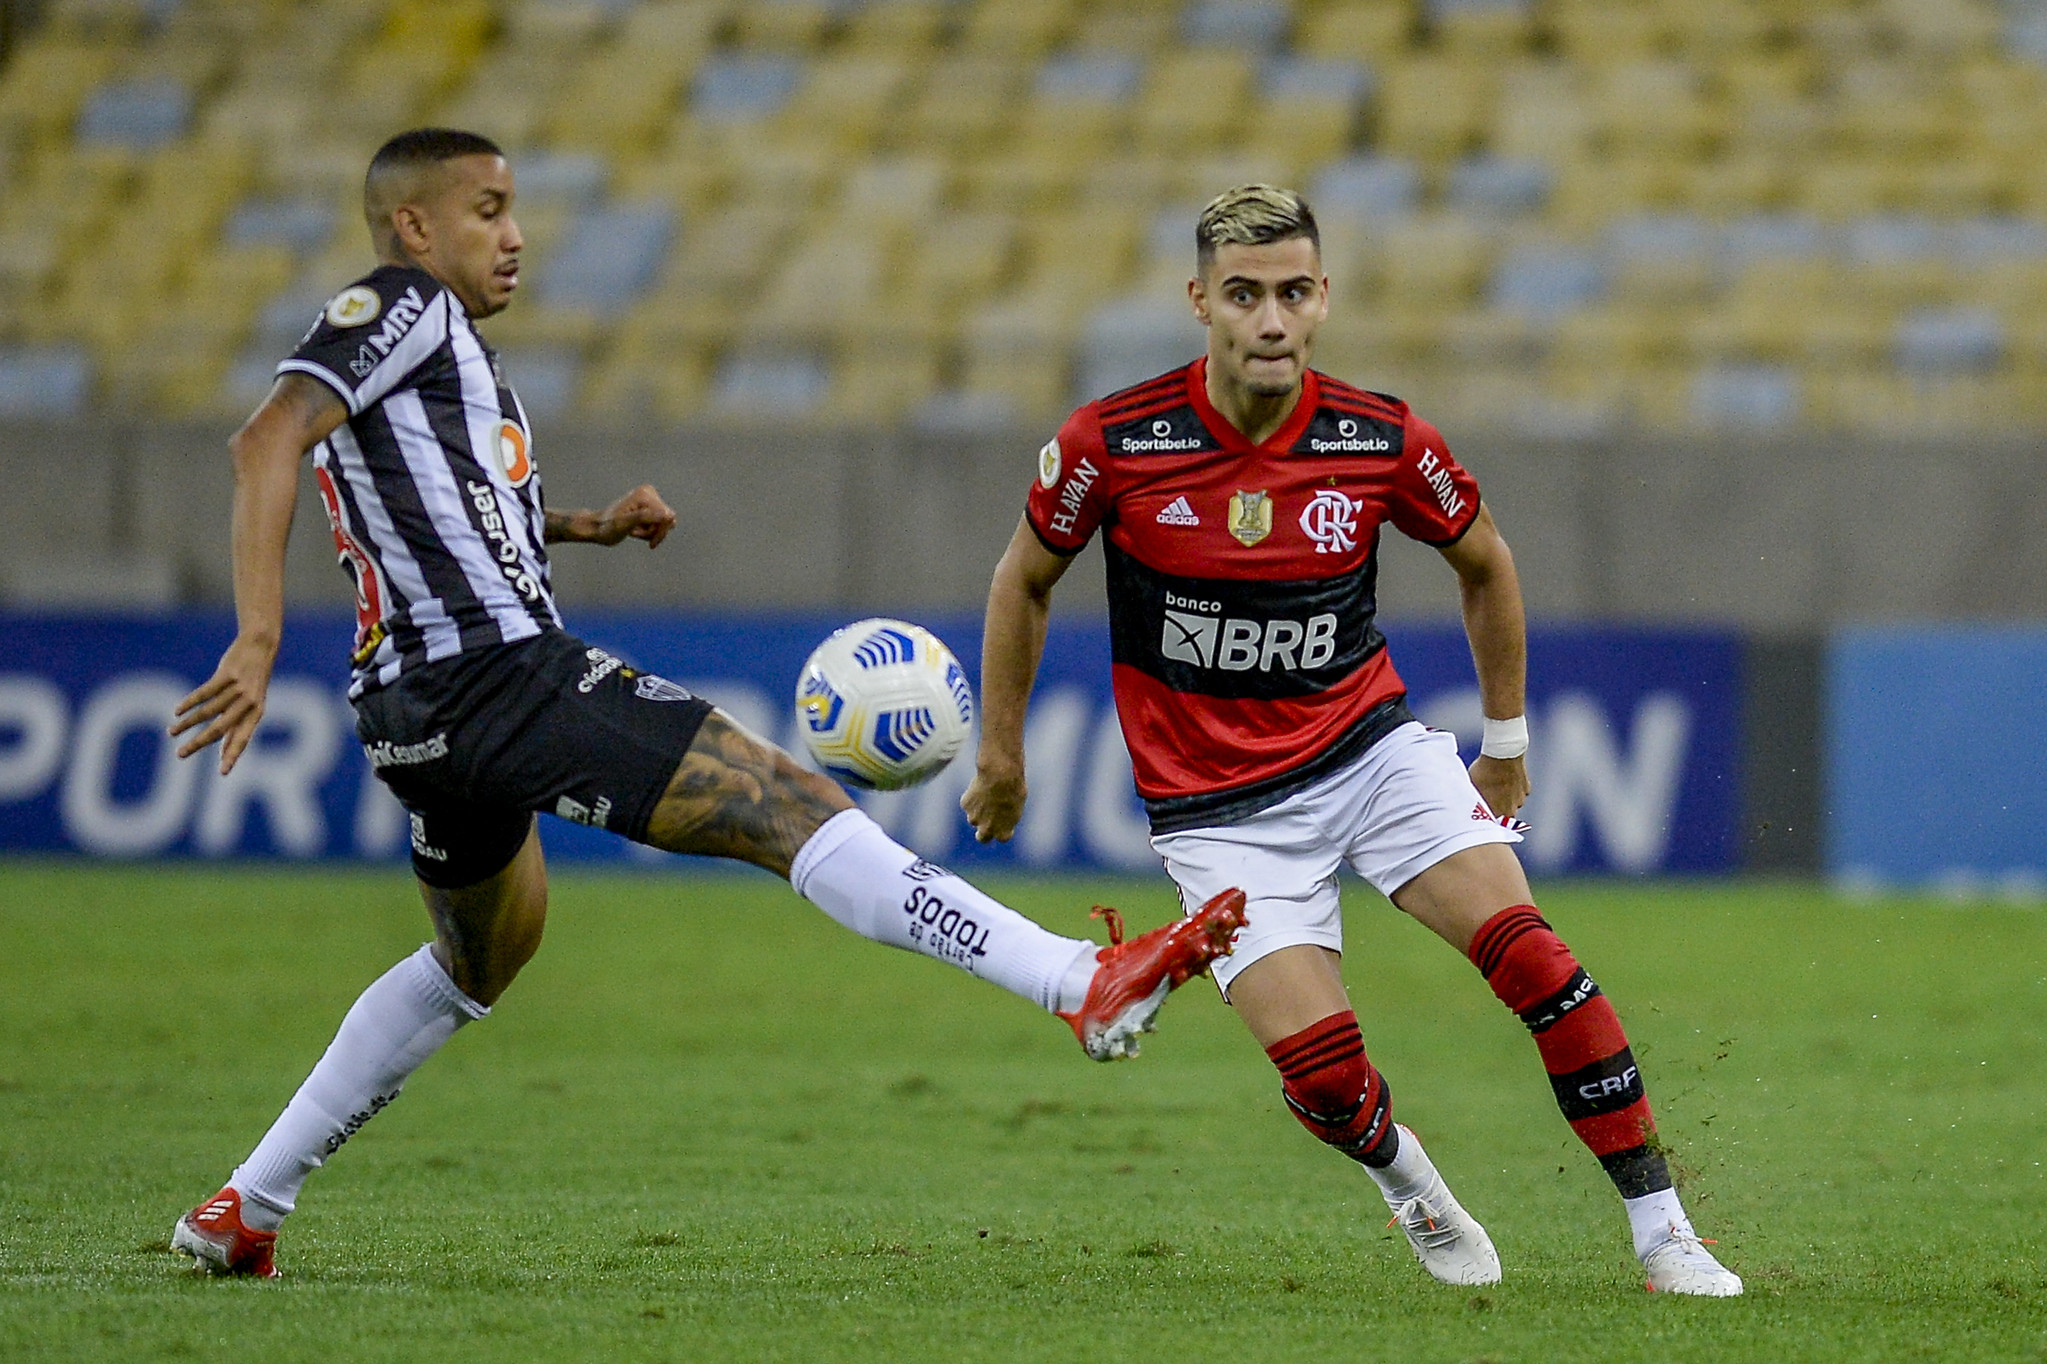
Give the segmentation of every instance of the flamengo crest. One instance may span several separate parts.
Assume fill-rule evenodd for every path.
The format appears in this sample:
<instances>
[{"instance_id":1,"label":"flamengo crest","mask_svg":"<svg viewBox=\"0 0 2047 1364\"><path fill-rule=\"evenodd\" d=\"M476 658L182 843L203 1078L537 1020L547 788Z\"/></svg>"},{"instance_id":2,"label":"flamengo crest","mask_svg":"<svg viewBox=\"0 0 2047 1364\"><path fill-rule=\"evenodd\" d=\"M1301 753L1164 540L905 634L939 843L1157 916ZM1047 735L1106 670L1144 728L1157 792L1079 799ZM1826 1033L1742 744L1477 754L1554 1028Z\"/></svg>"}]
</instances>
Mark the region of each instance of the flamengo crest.
<instances>
[{"instance_id":1,"label":"flamengo crest","mask_svg":"<svg viewBox=\"0 0 2047 1364\"><path fill-rule=\"evenodd\" d=\"M1230 497L1228 505L1228 529L1230 534L1246 547L1254 546L1270 535L1273 519L1273 506L1265 490L1253 491L1239 490Z\"/></svg>"},{"instance_id":2,"label":"flamengo crest","mask_svg":"<svg viewBox=\"0 0 2047 1364\"><path fill-rule=\"evenodd\" d=\"M1357 514L1362 505L1336 489L1318 489L1300 517L1300 524L1304 532L1315 541L1317 553L1347 553L1356 547Z\"/></svg>"}]
</instances>

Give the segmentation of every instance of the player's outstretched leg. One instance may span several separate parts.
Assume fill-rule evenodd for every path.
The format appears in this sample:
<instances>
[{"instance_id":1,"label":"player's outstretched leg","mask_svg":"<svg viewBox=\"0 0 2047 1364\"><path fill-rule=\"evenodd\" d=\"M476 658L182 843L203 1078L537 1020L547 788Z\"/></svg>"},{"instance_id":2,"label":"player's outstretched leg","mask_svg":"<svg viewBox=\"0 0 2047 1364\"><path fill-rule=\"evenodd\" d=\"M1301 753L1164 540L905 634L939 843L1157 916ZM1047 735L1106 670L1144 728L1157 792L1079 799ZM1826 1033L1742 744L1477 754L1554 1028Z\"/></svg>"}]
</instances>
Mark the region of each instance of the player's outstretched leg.
<instances>
[{"instance_id":1,"label":"player's outstretched leg","mask_svg":"<svg viewBox=\"0 0 2047 1364\"><path fill-rule=\"evenodd\" d=\"M1197 916L1110 948L1054 934L893 840L828 779L799 767L787 754L752 737L714 710L705 720L648 825L647 842L667 850L735 858L771 869L842 925L870 939L944 961L1009 990L1072 1022L1090 1056L1102 1061L1137 1055L1136 1034L1148 1029L1166 994L1228 952L1230 937L1242 923L1241 904L1214 903Z\"/></svg>"},{"instance_id":2,"label":"player's outstretched leg","mask_svg":"<svg viewBox=\"0 0 2047 1364\"><path fill-rule=\"evenodd\" d=\"M1524 1022L1534 1038L1562 1112L1576 1134L1599 1159L1623 1198L1650 1290L1706 1296L1736 1296L1744 1290L1740 1278L1720 1264L1692 1228L1655 1141L1655 1126L1642 1079L1616 1012L1597 985L1531 904L1506 908L1485 921L1472 938L1467 953L1499 997Z\"/></svg>"},{"instance_id":3,"label":"player's outstretched leg","mask_svg":"<svg viewBox=\"0 0 2047 1364\"><path fill-rule=\"evenodd\" d=\"M1354 1012L1345 1009L1266 1047L1282 1078L1285 1104L1313 1135L1367 1168L1420 1263L1434 1278L1445 1283L1470 1286L1498 1283L1502 1267L1486 1230L1457 1202L1412 1131L1392 1121L1390 1088L1368 1059Z\"/></svg>"},{"instance_id":4,"label":"player's outstretched leg","mask_svg":"<svg viewBox=\"0 0 2047 1364\"><path fill-rule=\"evenodd\" d=\"M545 911L545 876L538 838L529 825L526 840L503 868L475 885L451 890L421 884L437 928L437 940L403 959L365 990L350 1009L325 1053L257 1146L216 1195L177 1220L170 1243L208 1273L274 1278L274 1237L307 1178L400 1093L408 1077L465 1024L482 1017L537 947Z\"/></svg>"}]
</instances>

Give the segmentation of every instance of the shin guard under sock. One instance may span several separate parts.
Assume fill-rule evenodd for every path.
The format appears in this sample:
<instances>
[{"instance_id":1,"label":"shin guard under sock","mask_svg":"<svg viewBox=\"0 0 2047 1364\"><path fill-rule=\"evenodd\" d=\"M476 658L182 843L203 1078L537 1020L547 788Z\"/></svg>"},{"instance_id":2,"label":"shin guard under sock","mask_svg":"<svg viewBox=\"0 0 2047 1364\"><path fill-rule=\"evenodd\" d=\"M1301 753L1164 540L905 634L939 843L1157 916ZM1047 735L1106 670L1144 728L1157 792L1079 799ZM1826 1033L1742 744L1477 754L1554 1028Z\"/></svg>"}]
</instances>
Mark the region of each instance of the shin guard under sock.
<instances>
[{"instance_id":1,"label":"shin guard under sock","mask_svg":"<svg viewBox=\"0 0 2047 1364\"><path fill-rule=\"evenodd\" d=\"M1624 1198L1636 1198L1672 1187L1666 1164L1654 1141L1655 1127L1643 1084L1617 1014L1601 991L1532 905L1504 909L1481 926L1470 944L1469 955L1498 997L1521 1018L1535 1040L1560 1108L1575 1133L1598 1158Z\"/></svg>"},{"instance_id":2,"label":"shin guard under sock","mask_svg":"<svg viewBox=\"0 0 2047 1364\"><path fill-rule=\"evenodd\" d=\"M1369 1062L1353 1010L1327 1017L1266 1049L1282 1077L1285 1103L1315 1137L1370 1168L1390 1166L1401 1146L1398 1131L1390 1116L1390 1092L1383 1078Z\"/></svg>"}]
</instances>

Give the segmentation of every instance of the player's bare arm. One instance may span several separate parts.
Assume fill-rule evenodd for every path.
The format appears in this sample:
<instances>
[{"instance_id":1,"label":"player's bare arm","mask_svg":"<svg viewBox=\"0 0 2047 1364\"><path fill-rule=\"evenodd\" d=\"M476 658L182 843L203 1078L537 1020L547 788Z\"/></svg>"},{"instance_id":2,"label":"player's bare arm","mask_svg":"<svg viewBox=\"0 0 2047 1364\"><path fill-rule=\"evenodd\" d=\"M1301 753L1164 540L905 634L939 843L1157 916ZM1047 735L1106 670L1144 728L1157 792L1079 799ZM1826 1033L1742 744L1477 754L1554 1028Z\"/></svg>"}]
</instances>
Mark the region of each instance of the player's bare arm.
<instances>
[{"instance_id":1,"label":"player's bare arm","mask_svg":"<svg viewBox=\"0 0 2047 1364\"><path fill-rule=\"evenodd\" d=\"M1504 720L1525 714L1526 634L1524 607L1513 557L1487 506L1481 504L1476 519L1463 537L1440 551L1459 577L1462 613L1479 681L1483 713L1490 719ZM1470 768L1472 781L1495 814L1505 817L1515 814L1531 792L1524 759L1480 756Z\"/></svg>"},{"instance_id":2,"label":"player's bare arm","mask_svg":"<svg viewBox=\"0 0 2047 1364\"><path fill-rule=\"evenodd\" d=\"M982 661L982 713L976 773L960 804L981 842L1010 840L1020 820L1026 799L1024 729L1028 703L1042 654L1049 617L1051 592L1072 561L1045 548L1026 522L1021 520L992 579L985 619Z\"/></svg>"},{"instance_id":3,"label":"player's bare arm","mask_svg":"<svg viewBox=\"0 0 2047 1364\"><path fill-rule=\"evenodd\" d=\"M285 552L297 496L299 463L306 453L344 421L348 409L329 386L301 373L280 376L266 400L228 443L236 476L232 518L232 563L238 630L211 678L179 703L170 734L192 734L177 750L182 759L220 741L220 772L230 772L260 723L271 672L281 637Z\"/></svg>"},{"instance_id":4,"label":"player's bare arm","mask_svg":"<svg viewBox=\"0 0 2047 1364\"><path fill-rule=\"evenodd\" d=\"M651 485L641 484L603 510L546 511L543 537L547 543L574 542L614 546L629 538L645 541L650 549L659 546L676 524L676 514Z\"/></svg>"}]
</instances>

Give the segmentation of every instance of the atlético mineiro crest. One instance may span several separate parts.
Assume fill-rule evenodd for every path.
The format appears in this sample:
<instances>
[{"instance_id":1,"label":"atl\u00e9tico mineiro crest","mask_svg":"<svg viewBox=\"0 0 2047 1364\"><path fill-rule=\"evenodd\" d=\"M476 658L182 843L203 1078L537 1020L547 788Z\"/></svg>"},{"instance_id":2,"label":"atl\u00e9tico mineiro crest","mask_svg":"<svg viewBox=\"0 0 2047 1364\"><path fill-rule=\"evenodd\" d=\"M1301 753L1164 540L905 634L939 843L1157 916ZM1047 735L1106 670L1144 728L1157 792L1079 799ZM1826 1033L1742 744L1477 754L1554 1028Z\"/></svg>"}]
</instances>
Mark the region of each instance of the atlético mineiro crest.
<instances>
[{"instance_id":1,"label":"atl\u00e9tico mineiro crest","mask_svg":"<svg viewBox=\"0 0 2047 1364\"><path fill-rule=\"evenodd\" d=\"M1266 490L1252 491L1239 490L1232 495L1228 504L1228 530L1233 537L1246 547L1255 546L1270 534L1273 521L1273 507Z\"/></svg>"}]
</instances>

